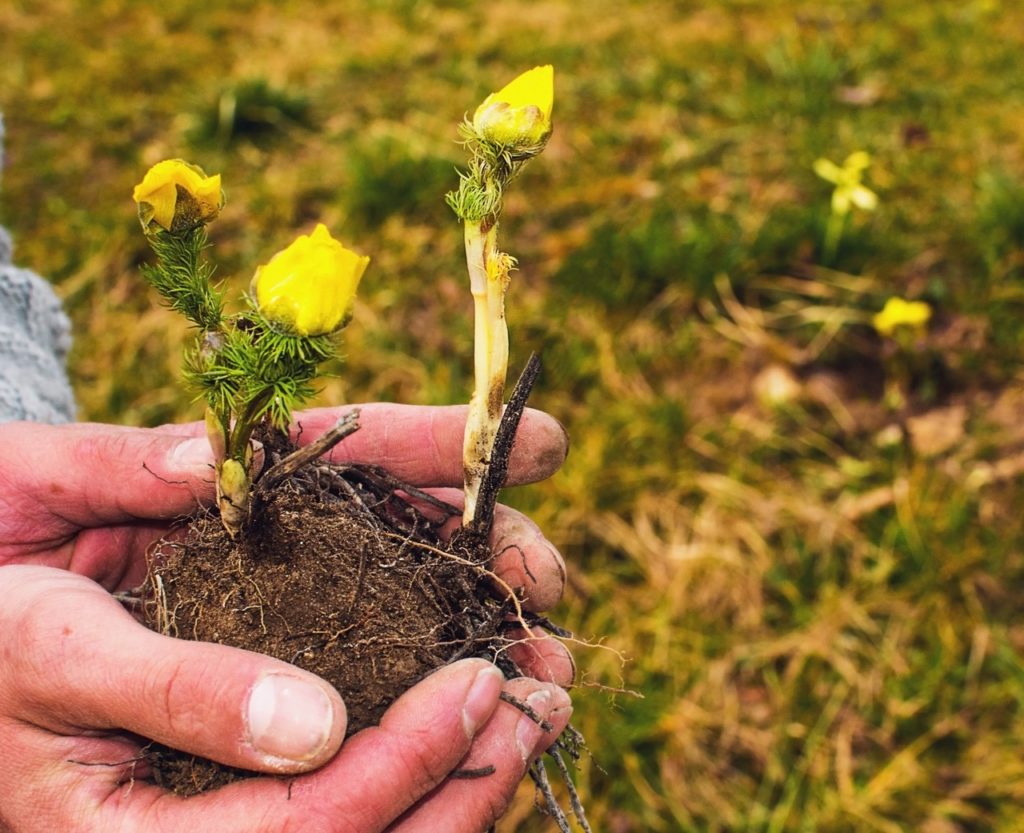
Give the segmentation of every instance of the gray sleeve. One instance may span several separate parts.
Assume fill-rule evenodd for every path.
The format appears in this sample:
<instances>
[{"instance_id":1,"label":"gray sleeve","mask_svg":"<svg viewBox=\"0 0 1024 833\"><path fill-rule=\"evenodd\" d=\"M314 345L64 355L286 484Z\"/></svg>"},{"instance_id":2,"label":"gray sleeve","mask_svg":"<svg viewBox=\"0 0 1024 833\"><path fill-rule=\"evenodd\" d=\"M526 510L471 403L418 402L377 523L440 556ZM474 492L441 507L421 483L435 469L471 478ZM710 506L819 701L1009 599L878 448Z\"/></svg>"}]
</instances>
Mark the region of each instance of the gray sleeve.
<instances>
[{"instance_id":1,"label":"gray sleeve","mask_svg":"<svg viewBox=\"0 0 1024 833\"><path fill-rule=\"evenodd\" d=\"M73 421L75 417L75 404L65 368L70 342L70 324L50 286L35 273L12 265L12 242L7 231L0 226L0 422L19 420L53 423ZM0 168L2 164L3 123L0 119Z\"/></svg>"}]
</instances>

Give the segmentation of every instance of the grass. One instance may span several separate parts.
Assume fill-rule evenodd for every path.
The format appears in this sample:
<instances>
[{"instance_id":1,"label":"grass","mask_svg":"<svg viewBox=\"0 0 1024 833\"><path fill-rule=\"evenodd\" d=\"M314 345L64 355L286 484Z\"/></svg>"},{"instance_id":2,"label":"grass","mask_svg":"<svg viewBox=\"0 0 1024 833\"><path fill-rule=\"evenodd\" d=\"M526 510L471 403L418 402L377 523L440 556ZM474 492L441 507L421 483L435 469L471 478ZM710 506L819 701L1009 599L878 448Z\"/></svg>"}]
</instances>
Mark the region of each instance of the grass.
<instances>
[{"instance_id":1,"label":"grass","mask_svg":"<svg viewBox=\"0 0 1024 833\"><path fill-rule=\"evenodd\" d=\"M1024 632L1018 616L1024 585L1022 307L1024 303L1024 88L1019 71L1024 12L1001 0L927 3L689 2L328 2L164 3L17 1L1 7L0 103L10 130L1 215L15 234L18 261L52 277L76 325L71 370L84 419L150 424L198 416L177 380L182 325L153 303L137 274L146 253L129 194L148 164L182 155L224 175L230 203L212 233L223 278L243 285L254 267L318 220L373 257L337 377L325 383L323 403L383 398L432 404L464 400L469 390L471 325L458 228L442 207L460 157L454 128L466 110L525 67L556 64L556 136L509 196L504 237L521 264L509 299L514 361L540 347L548 365L534 400L568 425L574 448L559 477L509 496L542 524L573 566L560 621L618 651L582 650L576 720L593 745L578 777L596 829L614 832L1017 831L1024 792ZM820 262L830 189L810 169L820 155L839 162L861 148L874 157L866 181L881 197L876 213L854 214L829 269ZM936 311L929 333L903 350L873 333L869 320L891 294L928 300ZM525 788L503 830L546 831Z\"/></svg>"}]
</instances>

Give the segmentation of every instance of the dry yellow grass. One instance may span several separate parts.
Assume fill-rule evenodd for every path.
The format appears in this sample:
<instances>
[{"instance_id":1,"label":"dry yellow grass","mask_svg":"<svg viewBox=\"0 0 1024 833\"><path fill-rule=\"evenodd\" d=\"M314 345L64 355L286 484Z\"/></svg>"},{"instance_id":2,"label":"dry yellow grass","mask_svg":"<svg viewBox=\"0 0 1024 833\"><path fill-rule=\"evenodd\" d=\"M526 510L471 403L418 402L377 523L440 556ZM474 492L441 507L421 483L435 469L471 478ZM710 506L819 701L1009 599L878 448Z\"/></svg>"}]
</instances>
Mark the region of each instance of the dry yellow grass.
<instances>
[{"instance_id":1,"label":"dry yellow grass","mask_svg":"<svg viewBox=\"0 0 1024 833\"><path fill-rule=\"evenodd\" d=\"M525 67L556 64L555 138L508 199L506 240L522 265L509 298L514 357L541 348L548 366L535 401L567 423L574 445L564 472L548 484L513 494L569 556L574 569L561 619L618 651L582 650L584 683L643 692L643 700L581 686L576 719L594 748L579 777L596 829L620 833L687 831L1015 831L1024 790L1024 630L1018 616L1024 587L1020 335L1024 254L1021 54L1024 13L1010 2L914 3L581 3L281 2L131 4L123 0L15 2L0 7L0 102L10 130L2 214L17 236L19 261L53 277L75 322L72 373L84 418L148 424L197 416L177 381L182 325L153 303L136 272L146 248L136 228L129 191L148 163L184 155L224 175L230 203L212 233L224 279L245 282L254 266L318 220L374 257L339 368L322 393L325 403L379 398L445 404L468 396L471 328L457 225L442 204L460 158L454 126L482 95ZM875 215L854 217L829 271L819 265L829 192L810 166L862 148L874 155L868 178L882 199ZM871 332L869 320L890 294L927 299L937 311L929 336L903 353ZM525 791L503 830L545 831ZM902 386L903 407L885 405L886 386Z\"/></svg>"}]
</instances>

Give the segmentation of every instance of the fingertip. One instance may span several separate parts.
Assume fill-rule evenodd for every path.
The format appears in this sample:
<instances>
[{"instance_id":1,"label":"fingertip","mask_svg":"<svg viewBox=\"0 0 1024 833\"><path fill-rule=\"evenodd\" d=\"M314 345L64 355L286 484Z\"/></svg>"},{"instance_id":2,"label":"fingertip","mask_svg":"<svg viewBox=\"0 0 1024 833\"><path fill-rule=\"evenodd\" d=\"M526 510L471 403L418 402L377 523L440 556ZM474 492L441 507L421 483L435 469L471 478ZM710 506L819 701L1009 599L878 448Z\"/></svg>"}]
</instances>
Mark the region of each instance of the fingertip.
<instances>
[{"instance_id":1,"label":"fingertip","mask_svg":"<svg viewBox=\"0 0 1024 833\"><path fill-rule=\"evenodd\" d=\"M285 772L303 772L320 766L332 757L341 745L347 723L345 704L334 689L319 679L287 672L271 671L258 678L251 689L244 710L247 741L266 769Z\"/></svg>"},{"instance_id":2,"label":"fingertip","mask_svg":"<svg viewBox=\"0 0 1024 833\"><path fill-rule=\"evenodd\" d=\"M509 465L509 483L532 483L548 478L563 465L569 453L569 436L563 424L551 415L537 409L527 408L524 412L516 436Z\"/></svg>"},{"instance_id":3,"label":"fingertip","mask_svg":"<svg viewBox=\"0 0 1024 833\"><path fill-rule=\"evenodd\" d=\"M524 608L534 612L548 610L555 606L562 597L566 581L566 568L563 556L530 518L506 506L498 505L495 510L495 520L492 532L491 543L494 554L493 569L510 586L522 589Z\"/></svg>"},{"instance_id":4,"label":"fingertip","mask_svg":"<svg viewBox=\"0 0 1024 833\"><path fill-rule=\"evenodd\" d=\"M474 659L472 668L476 674L466 694L462 710L463 728L468 740L472 739L493 713L498 703L505 678L501 670L489 662Z\"/></svg>"},{"instance_id":5,"label":"fingertip","mask_svg":"<svg viewBox=\"0 0 1024 833\"><path fill-rule=\"evenodd\" d=\"M575 683L576 667L570 651L562 642L539 627L535 627L529 631L518 629L509 632L509 638L515 640L506 648L510 658L522 672L538 680L554 683L564 688L569 688Z\"/></svg>"},{"instance_id":6,"label":"fingertip","mask_svg":"<svg viewBox=\"0 0 1024 833\"><path fill-rule=\"evenodd\" d=\"M519 678L508 682L506 689L515 702L503 704L508 708L515 709L521 713L516 718L513 733L514 744L524 765L531 762L553 743L568 724L572 711L571 699L566 691L556 684L540 682L530 678Z\"/></svg>"},{"instance_id":7,"label":"fingertip","mask_svg":"<svg viewBox=\"0 0 1024 833\"><path fill-rule=\"evenodd\" d=\"M167 457L168 466L173 470L183 474L190 474L197 476L210 472L215 463L213 452L209 442L205 437L198 437L180 440L168 450Z\"/></svg>"},{"instance_id":8,"label":"fingertip","mask_svg":"<svg viewBox=\"0 0 1024 833\"><path fill-rule=\"evenodd\" d=\"M468 741L490 717L497 705L504 680L502 672L488 660L477 658L468 658L443 666L432 673L396 700L385 714L380 725L387 727L408 720L413 713L423 720L422 704L429 702L443 723L450 722L449 712L436 706L445 702L451 703L454 713L461 715L461 725Z\"/></svg>"}]
</instances>

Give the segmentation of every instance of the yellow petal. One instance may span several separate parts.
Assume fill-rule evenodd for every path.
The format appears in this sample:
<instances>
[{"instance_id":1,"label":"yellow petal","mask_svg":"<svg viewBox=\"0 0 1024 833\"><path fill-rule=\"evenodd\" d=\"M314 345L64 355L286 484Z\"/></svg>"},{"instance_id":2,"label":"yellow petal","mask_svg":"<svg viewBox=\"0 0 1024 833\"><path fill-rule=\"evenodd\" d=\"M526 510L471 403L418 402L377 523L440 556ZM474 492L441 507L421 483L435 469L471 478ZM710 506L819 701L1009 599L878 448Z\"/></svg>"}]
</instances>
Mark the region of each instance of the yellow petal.
<instances>
[{"instance_id":1,"label":"yellow petal","mask_svg":"<svg viewBox=\"0 0 1024 833\"><path fill-rule=\"evenodd\" d=\"M838 215L844 215L848 213L850 209L850 194L849 189L842 187L838 187L833 192L831 202L833 212Z\"/></svg>"},{"instance_id":2,"label":"yellow petal","mask_svg":"<svg viewBox=\"0 0 1024 833\"><path fill-rule=\"evenodd\" d=\"M850 190L850 200L858 207L866 211L872 211L877 207L878 201L877 195L865 186L859 185Z\"/></svg>"},{"instance_id":3,"label":"yellow petal","mask_svg":"<svg viewBox=\"0 0 1024 833\"><path fill-rule=\"evenodd\" d=\"M347 249L332 237L324 225L319 224L311 235L302 235L289 246L272 257L268 263L258 268L252 282L251 289L259 309L270 320L299 335L312 336L333 332L347 323L359 282L370 259Z\"/></svg>"},{"instance_id":4,"label":"yellow petal","mask_svg":"<svg viewBox=\"0 0 1024 833\"><path fill-rule=\"evenodd\" d=\"M153 166L133 191L133 198L138 205L140 219L148 232L152 223L167 231L176 231L207 223L216 218L222 208L224 200L220 175L208 177L202 169L179 159L164 160Z\"/></svg>"},{"instance_id":5,"label":"yellow petal","mask_svg":"<svg viewBox=\"0 0 1024 833\"><path fill-rule=\"evenodd\" d=\"M813 170L819 177L834 184L838 182L841 172L840 168L828 159L820 158L813 163Z\"/></svg>"},{"instance_id":6,"label":"yellow petal","mask_svg":"<svg viewBox=\"0 0 1024 833\"><path fill-rule=\"evenodd\" d=\"M866 151L856 151L848 156L844 163L843 167L848 170L857 171L862 171L867 169L871 163L871 157Z\"/></svg>"},{"instance_id":7,"label":"yellow petal","mask_svg":"<svg viewBox=\"0 0 1024 833\"><path fill-rule=\"evenodd\" d=\"M553 65L545 65L536 67L523 73L496 93L490 97L514 107L536 106L545 116L550 117L553 109Z\"/></svg>"},{"instance_id":8,"label":"yellow petal","mask_svg":"<svg viewBox=\"0 0 1024 833\"><path fill-rule=\"evenodd\" d=\"M546 65L537 67L522 74L497 92L489 95L474 113L473 126L482 137L499 144L522 147L542 145L550 134L553 105L553 66Z\"/></svg>"},{"instance_id":9,"label":"yellow petal","mask_svg":"<svg viewBox=\"0 0 1024 833\"><path fill-rule=\"evenodd\" d=\"M885 336L891 336L899 326L906 326L921 329L930 320L932 313L930 305L920 301L908 302L901 298L893 297L887 300L882 310L871 318L873 325L877 332Z\"/></svg>"}]
</instances>

